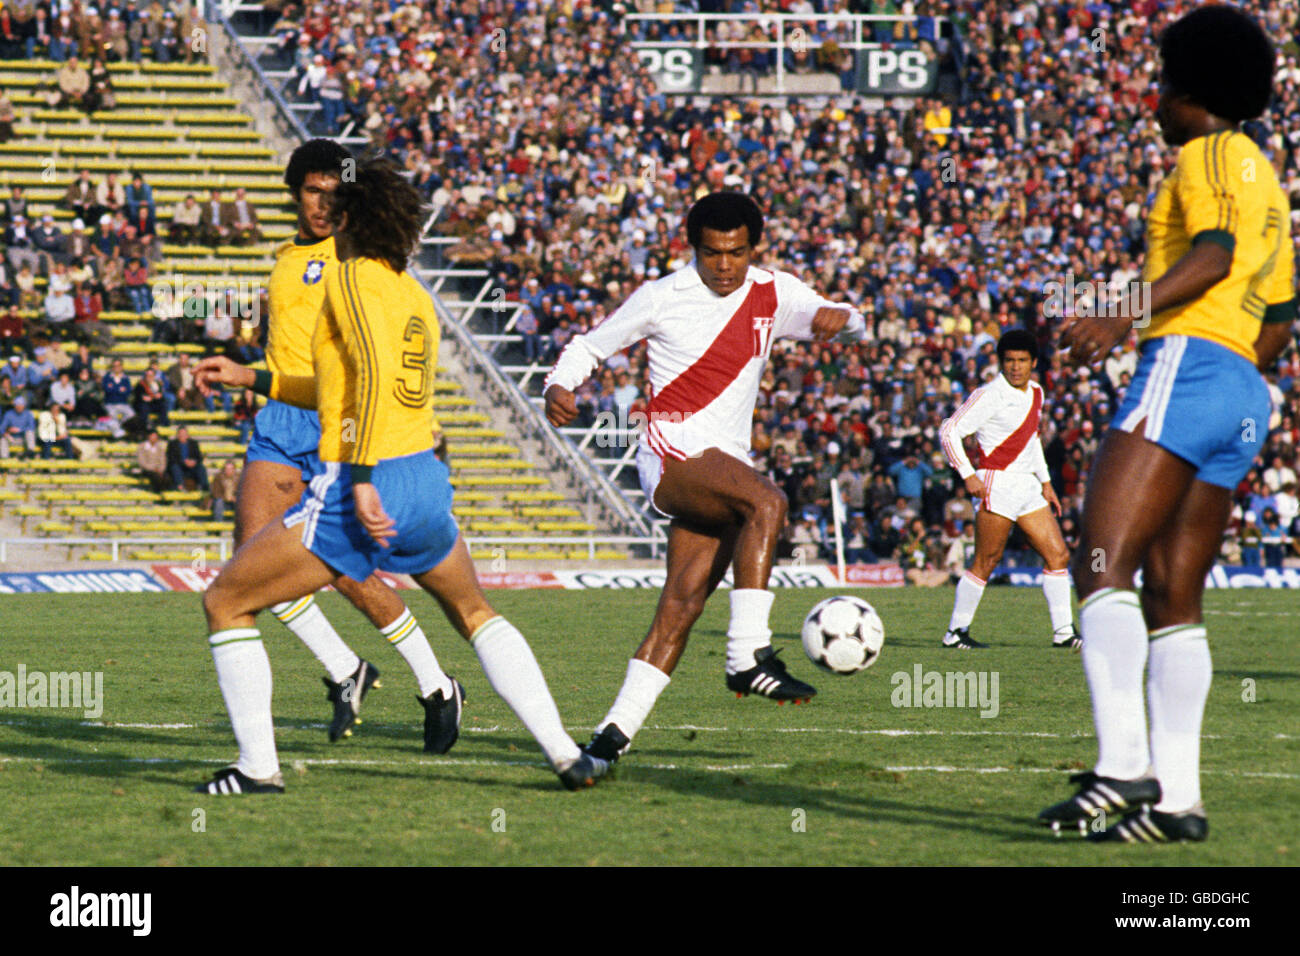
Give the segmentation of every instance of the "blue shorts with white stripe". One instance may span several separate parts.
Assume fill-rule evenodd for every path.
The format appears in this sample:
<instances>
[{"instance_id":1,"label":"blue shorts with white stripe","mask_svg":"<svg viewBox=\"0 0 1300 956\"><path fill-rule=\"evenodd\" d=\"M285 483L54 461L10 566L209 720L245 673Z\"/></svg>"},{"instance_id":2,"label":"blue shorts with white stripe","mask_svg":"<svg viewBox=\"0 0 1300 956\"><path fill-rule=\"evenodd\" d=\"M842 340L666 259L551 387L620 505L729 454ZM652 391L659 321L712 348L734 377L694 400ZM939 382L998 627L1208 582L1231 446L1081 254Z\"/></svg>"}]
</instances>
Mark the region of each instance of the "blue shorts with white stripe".
<instances>
[{"instance_id":1,"label":"blue shorts with white stripe","mask_svg":"<svg viewBox=\"0 0 1300 956\"><path fill-rule=\"evenodd\" d=\"M1263 447L1268 432L1271 404L1267 386L1254 364L1225 347L1202 338L1172 334L1144 341L1136 372L1111 426L1146 438L1192 464L1197 470L1196 479L1232 490L1240 482Z\"/></svg>"},{"instance_id":2,"label":"blue shorts with white stripe","mask_svg":"<svg viewBox=\"0 0 1300 956\"><path fill-rule=\"evenodd\" d=\"M300 502L284 514L285 527L301 527L303 544L336 571L362 582L378 568L395 573L420 574L436 566L449 554L460 533L452 512L453 493L447 466L430 451L383 461L375 466L371 477L385 511L393 519L397 533L385 549L374 541L356 516L350 468L328 461L311 480Z\"/></svg>"}]
</instances>

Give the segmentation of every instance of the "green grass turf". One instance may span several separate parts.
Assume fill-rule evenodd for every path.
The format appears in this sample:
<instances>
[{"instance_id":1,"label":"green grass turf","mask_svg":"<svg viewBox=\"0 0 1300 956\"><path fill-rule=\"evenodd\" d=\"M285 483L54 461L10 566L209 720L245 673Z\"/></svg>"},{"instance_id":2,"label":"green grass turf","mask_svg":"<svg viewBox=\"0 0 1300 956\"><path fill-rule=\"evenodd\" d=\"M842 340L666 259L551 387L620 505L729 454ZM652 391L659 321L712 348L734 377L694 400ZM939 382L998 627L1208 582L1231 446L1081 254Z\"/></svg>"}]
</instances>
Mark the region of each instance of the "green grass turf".
<instances>
[{"instance_id":1,"label":"green grass turf","mask_svg":"<svg viewBox=\"0 0 1300 956\"><path fill-rule=\"evenodd\" d=\"M863 590L882 613L888 636L876 667L849 678L816 673L820 693L811 705L779 707L761 698L735 699L721 684L727 602L714 597L670 686L613 779L580 794L562 791L528 734L489 687L469 648L454 638L426 595L407 592L445 667L468 686L465 734L449 757L422 755L413 677L354 610L333 593L320 600L343 634L383 671L383 686L369 696L355 737L332 746L323 731L328 712L318 666L303 647L267 614L262 619L275 676L276 731L289 792L283 797L204 798L188 789L234 756L235 748L207 649L197 595L4 596L0 670L103 670L106 704L98 726L74 710L0 709L0 864L900 864L1157 865L1294 864L1300 854L1296 781L1300 775L1300 601L1285 591L1210 592L1208 603L1215 671L1207 715L1202 779L1212 827L1210 841L1196 846L1112 847L1054 838L1031 822L1038 809L1067 795L1066 772L1091 766L1096 750L1079 655L1049 649L1046 609L1036 588L988 591L975 623L975 635L996 645L988 652L960 654L938 648L953 591ZM608 707L653 610L655 591L495 592L492 599L529 637L573 736L583 741ZM998 671L1000 713L983 719L976 709L895 708L890 677L917 664L927 669ZM794 636L803 614L825 593L779 591L772 623L796 676L815 676ZM1254 702L1242 701L1246 680L1254 681Z\"/></svg>"}]
</instances>

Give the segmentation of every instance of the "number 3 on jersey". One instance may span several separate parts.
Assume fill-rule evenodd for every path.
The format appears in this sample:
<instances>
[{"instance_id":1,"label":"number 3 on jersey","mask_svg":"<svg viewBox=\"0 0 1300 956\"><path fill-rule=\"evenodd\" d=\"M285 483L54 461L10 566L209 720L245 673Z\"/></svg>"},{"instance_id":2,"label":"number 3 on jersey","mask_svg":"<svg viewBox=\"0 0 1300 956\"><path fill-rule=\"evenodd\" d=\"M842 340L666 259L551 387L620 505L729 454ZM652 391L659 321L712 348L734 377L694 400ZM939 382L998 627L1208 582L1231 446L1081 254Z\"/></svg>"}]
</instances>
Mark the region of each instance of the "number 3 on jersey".
<instances>
[{"instance_id":1,"label":"number 3 on jersey","mask_svg":"<svg viewBox=\"0 0 1300 956\"><path fill-rule=\"evenodd\" d=\"M431 340L425 323L419 316L411 316L408 320L402 340L410 346L402 353L401 362L404 373L398 377L394 390L395 398L406 407L419 409L427 406L432 387L431 352Z\"/></svg>"}]
</instances>

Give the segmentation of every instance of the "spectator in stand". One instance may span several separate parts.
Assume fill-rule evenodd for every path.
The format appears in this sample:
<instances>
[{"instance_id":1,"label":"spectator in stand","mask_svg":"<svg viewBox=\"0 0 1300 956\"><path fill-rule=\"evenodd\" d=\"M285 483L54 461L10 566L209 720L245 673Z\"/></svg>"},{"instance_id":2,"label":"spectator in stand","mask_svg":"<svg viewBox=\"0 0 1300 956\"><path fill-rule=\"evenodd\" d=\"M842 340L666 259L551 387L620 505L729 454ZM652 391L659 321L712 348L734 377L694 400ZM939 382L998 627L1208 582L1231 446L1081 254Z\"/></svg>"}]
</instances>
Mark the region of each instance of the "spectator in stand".
<instances>
[{"instance_id":1,"label":"spectator in stand","mask_svg":"<svg viewBox=\"0 0 1300 956\"><path fill-rule=\"evenodd\" d=\"M91 87L91 78L89 73L74 54L64 64L57 72L56 77L58 91L53 106L60 109L71 107L85 110L88 114L93 103L90 97Z\"/></svg>"},{"instance_id":2,"label":"spectator in stand","mask_svg":"<svg viewBox=\"0 0 1300 956\"><path fill-rule=\"evenodd\" d=\"M201 244L216 246L230 243L234 226L234 211L232 203L222 200L220 189L212 189L208 200L201 205L201 218L199 228Z\"/></svg>"},{"instance_id":3,"label":"spectator in stand","mask_svg":"<svg viewBox=\"0 0 1300 956\"><path fill-rule=\"evenodd\" d=\"M1264 559L1264 566L1268 568L1281 569L1287 556L1291 553L1293 540L1286 530L1281 525L1277 512L1270 507L1263 512L1263 518L1260 524L1261 541Z\"/></svg>"},{"instance_id":4,"label":"spectator in stand","mask_svg":"<svg viewBox=\"0 0 1300 956\"><path fill-rule=\"evenodd\" d=\"M9 358L7 365L0 369L0 379L6 383L6 394L13 400L21 396L29 406L34 397L34 390L37 376L33 373L29 365L24 362L23 356L17 353L12 353Z\"/></svg>"},{"instance_id":5,"label":"spectator in stand","mask_svg":"<svg viewBox=\"0 0 1300 956\"><path fill-rule=\"evenodd\" d=\"M92 220L106 210L98 208L97 185L92 179L88 169L82 168L77 177L69 186L64 196L63 205L72 211L74 216L83 220Z\"/></svg>"},{"instance_id":6,"label":"spectator in stand","mask_svg":"<svg viewBox=\"0 0 1300 956\"><path fill-rule=\"evenodd\" d=\"M157 429L150 429L145 440L141 442L137 450L137 462L142 474L149 483L152 491L158 493L167 490L172 483L169 475L168 454L167 446L162 443Z\"/></svg>"},{"instance_id":7,"label":"spectator in stand","mask_svg":"<svg viewBox=\"0 0 1300 956\"><path fill-rule=\"evenodd\" d=\"M0 144L8 143L14 136L14 124L17 118L13 103L5 89L0 88Z\"/></svg>"},{"instance_id":8,"label":"spectator in stand","mask_svg":"<svg viewBox=\"0 0 1300 956\"><path fill-rule=\"evenodd\" d=\"M76 405L72 413L72 418L75 423L87 426L93 424L97 427L109 428L111 421L104 403L104 394L101 384L95 380L93 370L87 366L83 366L78 369L74 383L76 390Z\"/></svg>"},{"instance_id":9,"label":"spectator in stand","mask_svg":"<svg viewBox=\"0 0 1300 956\"><path fill-rule=\"evenodd\" d=\"M155 211L155 205L152 188L145 180L143 174L137 171L132 173L131 182L124 188L124 199L128 220L134 224L140 220L139 210L143 209L147 212L150 223L154 221Z\"/></svg>"},{"instance_id":10,"label":"spectator in stand","mask_svg":"<svg viewBox=\"0 0 1300 956\"><path fill-rule=\"evenodd\" d=\"M101 111L112 110L116 105L116 96L112 86L111 76L102 57L96 56L89 74L90 90L84 101L84 107L88 114Z\"/></svg>"},{"instance_id":11,"label":"spectator in stand","mask_svg":"<svg viewBox=\"0 0 1300 956\"><path fill-rule=\"evenodd\" d=\"M14 216L9 226L5 229L3 242L6 248L8 261L11 267L18 271L26 265L33 274L41 270L41 258L34 244L34 239L25 215L19 214Z\"/></svg>"},{"instance_id":12,"label":"spectator in stand","mask_svg":"<svg viewBox=\"0 0 1300 956\"><path fill-rule=\"evenodd\" d=\"M238 400L234 402L232 410L232 424L240 430L239 440L240 444L247 444L250 438L254 420L259 409L255 393L250 389L245 389Z\"/></svg>"},{"instance_id":13,"label":"spectator in stand","mask_svg":"<svg viewBox=\"0 0 1300 956\"><path fill-rule=\"evenodd\" d=\"M59 405L68 416L72 416L76 407L76 390L69 370L66 368L59 371L57 379L51 384L49 391L49 398L51 402Z\"/></svg>"},{"instance_id":14,"label":"spectator in stand","mask_svg":"<svg viewBox=\"0 0 1300 956\"><path fill-rule=\"evenodd\" d=\"M103 378L101 384L103 395L103 403L109 419L108 425L114 437L120 439L125 435L123 425L135 417L135 412L131 405L133 394L133 385L123 370L123 360L114 358L109 372Z\"/></svg>"},{"instance_id":15,"label":"spectator in stand","mask_svg":"<svg viewBox=\"0 0 1300 956\"><path fill-rule=\"evenodd\" d=\"M65 286L54 287L52 283L50 290L44 301L45 321L48 327L50 335L61 340L66 340L73 337L75 326L75 301Z\"/></svg>"},{"instance_id":16,"label":"spectator in stand","mask_svg":"<svg viewBox=\"0 0 1300 956\"><path fill-rule=\"evenodd\" d=\"M165 377L170 386L170 390L174 399L169 408L179 408L184 411L192 411L203 407L203 396L195 385L191 358L188 353L182 352L177 357L177 362L167 369Z\"/></svg>"},{"instance_id":17,"label":"spectator in stand","mask_svg":"<svg viewBox=\"0 0 1300 956\"><path fill-rule=\"evenodd\" d=\"M197 244L200 238L200 227L203 211L191 192L173 206L169 238L171 242L182 245Z\"/></svg>"},{"instance_id":18,"label":"spectator in stand","mask_svg":"<svg viewBox=\"0 0 1300 956\"><path fill-rule=\"evenodd\" d=\"M228 459L211 483L212 516L214 521L221 521L225 518L227 509L233 510L239 484L240 474L236 461L232 459Z\"/></svg>"},{"instance_id":19,"label":"spectator in stand","mask_svg":"<svg viewBox=\"0 0 1300 956\"><path fill-rule=\"evenodd\" d=\"M16 304L10 305L0 318L0 354L6 353L25 352L30 348L30 343L25 333L24 322Z\"/></svg>"},{"instance_id":20,"label":"spectator in stand","mask_svg":"<svg viewBox=\"0 0 1300 956\"><path fill-rule=\"evenodd\" d=\"M231 219L231 242L236 245L246 245L260 242L262 236L255 207L247 198L245 189L241 187L236 189L235 198L231 204L233 211Z\"/></svg>"},{"instance_id":21,"label":"spectator in stand","mask_svg":"<svg viewBox=\"0 0 1300 956\"><path fill-rule=\"evenodd\" d=\"M197 442L189 434L188 428L181 426L177 431L176 436L168 443L166 453L170 477L175 488L182 489L187 478L195 482L199 490L209 492L209 484L201 450Z\"/></svg>"},{"instance_id":22,"label":"spectator in stand","mask_svg":"<svg viewBox=\"0 0 1300 956\"><path fill-rule=\"evenodd\" d=\"M20 449L20 457L29 458L36 452L36 421L27 407L27 398L20 394L14 397L12 405L0 418L0 458L9 458L11 446L17 445Z\"/></svg>"},{"instance_id":23,"label":"spectator in stand","mask_svg":"<svg viewBox=\"0 0 1300 956\"><path fill-rule=\"evenodd\" d=\"M1263 538L1256 514L1248 511L1244 516L1242 523L1238 531L1238 540L1241 564L1247 567L1258 567L1262 565L1260 560L1263 543Z\"/></svg>"},{"instance_id":24,"label":"spectator in stand","mask_svg":"<svg viewBox=\"0 0 1300 956\"><path fill-rule=\"evenodd\" d=\"M129 299L132 311L143 314L150 313L153 306L152 293L150 288L147 264L139 257L132 256L127 261L123 276L125 289Z\"/></svg>"},{"instance_id":25,"label":"spectator in stand","mask_svg":"<svg viewBox=\"0 0 1300 956\"><path fill-rule=\"evenodd\" d=\"M40 458L47 460L51 459L55 448L62 449L64 459L74 459L78 457L68 432L68 421L64 408L57 403L51 403L48 408L42 411L37 424L37 438L40 449Z\"/></svg>"},{"instance_id":26,"label":"spectator in stand","mask_svg":"<svg viewBox=\"0 0 1300 956\"><path fill-rule=\"evenodd\" d=\"M135 413L137 429L142 430L148 426L150 419L156 419L158 424L162 426L170 425L162 381L153 367L149 367L135 385L132 394L132 406Z\"/></svg>"}]
</instances>

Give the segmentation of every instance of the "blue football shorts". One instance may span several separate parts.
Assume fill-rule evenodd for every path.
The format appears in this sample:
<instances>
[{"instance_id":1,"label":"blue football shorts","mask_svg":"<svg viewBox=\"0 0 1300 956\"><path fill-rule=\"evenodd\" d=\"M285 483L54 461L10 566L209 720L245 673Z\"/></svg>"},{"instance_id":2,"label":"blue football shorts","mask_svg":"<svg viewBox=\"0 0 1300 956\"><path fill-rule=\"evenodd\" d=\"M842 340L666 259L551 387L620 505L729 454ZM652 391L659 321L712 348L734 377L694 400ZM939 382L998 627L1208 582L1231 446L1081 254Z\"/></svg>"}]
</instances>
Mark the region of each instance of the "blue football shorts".
<instances>
[{"instance_id":1,"label":"blue football shorts","mask_svg":"<svg viewBox=\"0 0 1300 956\"><path fill-rule=\"evenodd\" d=\"M322 468L318 454L321 432L318 414L313 410L300 408L270 399L255 418L252 436L246 451L246 461L269 461L298 468L304 482L310 481Z\"/></svg>"},{"instance_id":2,"label":"blue football shorts","mask_svg":"<svg viewBox=\"0 0 1300 956\"><path fill-rule=\"evenodd\" d=\"M434 568L448 556L460 533L452 512L453 494L448 467L429 450L380 462L373 468L372 479L385 511L394 522L397 535L387 540L387 549L374 541L356 516L350 468L335 462L323 462L320 471L312 477L301 501L286 513L283 520L286 527L301 527L303 544L334 570L361 582L378 569L396 573L419 574Z\"/></svg>"},{"instance_id":3,"label":"blue football shorts","mask_svg":"<svg viewBox=\"0 0 1300 956\"><path fill-rule=\"evenodd\" d=\"M1247 473L1266 440L1272 405L1266 384L1253 363L1222 345L1197 337L1170 334L1143 342L1135 375L1112 422L1112 427L1143 436L1195 466L1197 480L1233 490Z\"/></svg>"}]
</instances>

